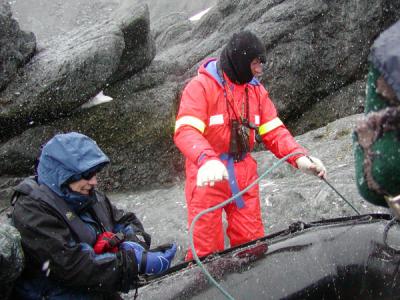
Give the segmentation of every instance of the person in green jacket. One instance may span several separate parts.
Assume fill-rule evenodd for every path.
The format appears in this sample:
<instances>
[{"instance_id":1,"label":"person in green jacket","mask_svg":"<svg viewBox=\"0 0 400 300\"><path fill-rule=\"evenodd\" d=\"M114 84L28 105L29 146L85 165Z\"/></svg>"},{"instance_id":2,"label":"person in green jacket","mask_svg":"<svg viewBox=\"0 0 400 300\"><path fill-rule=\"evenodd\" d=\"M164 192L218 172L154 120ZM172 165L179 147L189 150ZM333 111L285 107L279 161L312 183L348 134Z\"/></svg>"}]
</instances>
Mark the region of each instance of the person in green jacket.
<instances>
[{"instance_id":1,"label":"person in green jacket","mask_svg":"<svg viewBox=\"0 0 400 300\"><path fill-rule=\"evenodd\" d=\"M400 218L400 95L400 20L378 36L372 45L369 57L369 71L366 91L365 110L365 116L358 124L354 133L354 141L356 181L361 196L371 203L377 205L391 208L396 216Z\"/></svg>"}]
</instances>

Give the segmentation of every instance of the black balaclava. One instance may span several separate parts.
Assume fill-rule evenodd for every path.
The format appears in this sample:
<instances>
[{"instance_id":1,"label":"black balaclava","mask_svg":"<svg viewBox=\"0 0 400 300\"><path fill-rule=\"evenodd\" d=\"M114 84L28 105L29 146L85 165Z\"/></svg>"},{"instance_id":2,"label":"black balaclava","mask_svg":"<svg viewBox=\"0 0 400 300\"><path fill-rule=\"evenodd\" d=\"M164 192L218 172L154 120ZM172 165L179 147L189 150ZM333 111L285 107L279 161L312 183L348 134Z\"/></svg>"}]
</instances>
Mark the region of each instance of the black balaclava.
<instances>
[{"instance_id":1,"label":"black balaclava","mask_svg":"<svg viewBox=\"0 0 400 300\"><path fill-rule=\"evenodd\" d=\"M237 84L244 84L250 82L253 77L250 66L252 59L259 58L263 64L266 60L265 48L259 38L249 31L242 31L233 35L222 51L220 57L220 65L223 71L224 71L231 81Z\"/></svg>"}]
</instances>

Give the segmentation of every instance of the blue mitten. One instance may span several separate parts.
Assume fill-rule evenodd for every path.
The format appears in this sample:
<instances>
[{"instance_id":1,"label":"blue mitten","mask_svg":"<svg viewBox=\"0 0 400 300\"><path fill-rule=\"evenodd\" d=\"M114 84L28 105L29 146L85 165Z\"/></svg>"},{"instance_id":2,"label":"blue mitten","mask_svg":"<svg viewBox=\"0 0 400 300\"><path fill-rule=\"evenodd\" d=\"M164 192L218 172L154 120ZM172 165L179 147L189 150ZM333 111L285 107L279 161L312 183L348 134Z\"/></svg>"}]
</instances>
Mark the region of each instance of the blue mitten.
<instances>
[{"instance_id":1,"label":"blue mitten","mask_svg":"<svg viewBox=\"0 0 400 300\"><path fill-rule=\"evenodd\" d=\"M122 243L120 247L125 250L130 251L134 251L136 258L138 266L139 273L144 274L150 275L155 274L160 274L166 271L170 266L170 264L175 255L177 248L175 243L160 247L156 249L147 251L139 244L131 241L127 241Z\"/></svg>"}]
</instances>

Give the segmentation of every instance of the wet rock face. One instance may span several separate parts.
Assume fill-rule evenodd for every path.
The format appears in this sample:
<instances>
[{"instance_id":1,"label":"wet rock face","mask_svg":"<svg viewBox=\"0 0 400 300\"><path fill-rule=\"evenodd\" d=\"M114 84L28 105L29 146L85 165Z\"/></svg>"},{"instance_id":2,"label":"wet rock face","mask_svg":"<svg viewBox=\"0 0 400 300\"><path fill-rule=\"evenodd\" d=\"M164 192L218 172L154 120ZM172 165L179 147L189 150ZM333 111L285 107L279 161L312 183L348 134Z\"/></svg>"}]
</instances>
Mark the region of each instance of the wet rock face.
<instances>
[{"instance_id":1,"label":"wet rock face","mask_svg":"<svg viewBox=\"0 0 400 300\"><path fill-rule=\"evenodd\" d=\"M314 129L322 127L331 122L344 117L364 112L365 88L365 80L361 79L345 86L331 95L317 100L310 108L297 116L292 118L285 123L291 130L292 133L296 135L304 133ZM323 118L321 118L321 112L323 112Z\"/></svg>"},{"instance_id":2,"label":"wet rock face","mask_svg":"<svg viewBox=\"0 0 400 300\"><path fill-rule=\"evenodd\" d=\"M134 9L128 6L118 13L118 19L103 21L84 30L77 29L48 43L48 48L37 54L18 77L0 94L0 142L8 139L37 124L44 124L55 120L64 118L74 113L74 110L93 96L104 86L138 71L148 65L155 55L155 46L149 30L149 14L146 6L139 6Z\"/></svg>"},{"instance_id":3,"label":"wet rock face","mask_svg":"<svg viewBox=\"0 0 400 300\"><path fill-rule=\"evenodd\" d=\"M43 0L15 0L10 2L13 14L20 24L23 29L28 29L34 32L38 40L39 48L46 46L47 42L57 36L64 35L78 27L89 27L92 25L108 18L121 6L136 4L147 4L150 10L150 18L152 24L156 22L161 18L171 13L177 12L182 13L189 17L199 12L216 4L218 0L205 0L201 1L193 0L182 1L178 0L133 0L99 0L93 1L71 0L65 2L61 1Z\"/></svg>"},{"instance_id":4,"label":"wet rock face","mask_svg":"<svg viewBox=\"0 0 400 300\"><path fill-rule=\"evenodd\" d=\"M33 55L36 49L36 40L33 33L27 32L21 30L17 21L13 18L9 3L2 0L0 3L0 92L8 83L13 80L16 75L18 68L22 67Z\"/></svg>"},{"instance_id":5,"label":"wet rock face","mask_svg":"<svg viewBox=\"0 0 400 300\"><path fill-rule=\"evenodd\" d=\"M263 35L267 49L267 68L263 78L283 118L287 120L301 118L301 114L308 110L327 97L331 97L352 82L362 79L366 73L366 59L369 52L370 42L381 29L379 23L380 15L387 14L390 19L385 1L370 3L360 6L354 1L310 1L304 2L284 1L269 10L261 17L265 30L261 31L259 26L254 27ZM339 101L330 105L340 111L343 102ZM299 134L306 131L293 127ZM329 117L334 118L334 113L329 112ZM340 117L350 114L342 113ZM309 121L304 117L305 122Z\"/></svg>"}]
</instances>

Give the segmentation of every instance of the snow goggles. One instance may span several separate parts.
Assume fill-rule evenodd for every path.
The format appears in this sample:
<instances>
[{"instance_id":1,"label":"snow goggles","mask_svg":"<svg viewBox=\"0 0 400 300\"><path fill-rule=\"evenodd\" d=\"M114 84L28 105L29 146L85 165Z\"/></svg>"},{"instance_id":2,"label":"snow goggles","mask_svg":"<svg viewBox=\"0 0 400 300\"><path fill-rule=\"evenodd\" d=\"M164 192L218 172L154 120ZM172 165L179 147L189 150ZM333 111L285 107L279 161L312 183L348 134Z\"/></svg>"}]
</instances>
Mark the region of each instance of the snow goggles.
<instances>
[{"instance_id":1,"label":"snow goggles","mask_svg":"<svg viewBox=\"0 0 400 300\"><path fill-rule=\"evenodd\" d=\"M89 170L87 171L86 171L80 174L80 176L82 179L89 180L94 177L97 173L98 170Z\"/></svg>"}]
</instances>

